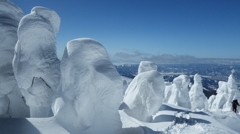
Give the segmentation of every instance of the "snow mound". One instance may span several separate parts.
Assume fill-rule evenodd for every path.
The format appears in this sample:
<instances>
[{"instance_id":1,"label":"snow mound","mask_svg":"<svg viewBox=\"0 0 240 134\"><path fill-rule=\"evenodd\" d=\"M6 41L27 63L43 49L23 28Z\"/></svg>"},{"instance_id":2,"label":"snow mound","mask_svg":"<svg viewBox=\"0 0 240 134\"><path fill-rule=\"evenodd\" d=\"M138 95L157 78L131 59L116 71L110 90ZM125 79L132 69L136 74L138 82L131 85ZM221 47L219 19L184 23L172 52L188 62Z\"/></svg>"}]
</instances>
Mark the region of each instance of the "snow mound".
<instances>
[{"instance_id":1,"label":"snow mound","mask_svg":"<svg viewBox=\"0 0 240 134\"><path fill-rule=\"evenodd\" d=\"M57 110L53 110L58 120L62 125L64 127L72 133L120 133L121 123L119 115L117 110L122 100L123 85L121 76L118 73L113 65L110 61L108 54L104 47L99 43L92 39L83 38L81 39L76 39L68 42L63 55L61 63L61 80L60 84L59 89L60 94L56 101L57 102L53 107Z\"/></svg>"},{"instance_id":2,"label":"snow mound","mask_svg":"<svg viewBox=\"0 0 240 134\"><path fill-rule=\"evenodd\" d=\"M163 103L163 105L153 117L153 121L151 123L142 121L140 121L126 114L123 110L119 110L119 113L121 117L121 120L123 124L123 128L127 128L136 129L142 128L143 129L145 133L154 134L161 133L165 134L172 133L182 134L195 133L222 133L226 134L231 133L235 134L239 128L237 125L231 128L226 127L225 124L226 124L230 125L225 120L221 120L221 124L218 120L216 120L214 116L203 111L198 112L194 111L174 105L168 104Z\"/></svg>"},{"instance_id":3,"label":"snow mound","mask_svg":"<svg viewBox=\"0 0 240 134\"><path fill-rule=\"evenodd\" d=\"M154 70L149 71L140 73L136 76L128 87L125 93L124 99L124 103L129 107L124 109L124 110L128 115L133 117L141 121L147 121L147 122L151 121L151 116L156 113L159 108L162 104L162 101L164 97L164 89L165 87L163 77L159 72L155 70Z\"/></svg>"},{"instance_id":4,"label":"snow mound","mask_svg":"<svg viewBox=\"0 0 240 134\"><path fill-rule=\"evenodd\" d=\"M31 110L34 105L29 103L36 103L38 108L43 107L42 111L43 113L38 112L38 115L32 113L30 114L38 117L43 116L49 116L44 108L49 107L50 109L51 102L47 100L52 99L53 93L57 92L57 86L59 85L60 75L60 62L57 57L56 50L56 27L60 22L59 16L53 11L49 9L42 7L34 7L31 13L23 17L20 22L18 29L18 41L15 48L15 53L13 61L13 66L14 74L16 78L19 88L23 88L22 93L24 92L24 95L29 95L34 94L38 99L32 102L30 101L33 99L28 100L27 98L32 98L29 96L23 96L26 98L27 104L29 104ZM48 93L45 94L39 90L42 89ZM35 87L34 83L38 89L32 89ZM57 22L51 23L51 21L59 21ZM49 97L46 101L45 97ZM39 100L42 96L42 101ZM39 82L40 78L42 82ZM36 80L33 78L37 78ZM26 91L30 93L26 93ZM48 104L44 104L44 102Z\"/></svg>"},{"instance_id":5,"label":"snow mound","mask_svg":"<svg viewBox=\"0 0 240 134\"><path fill-rule=\"evenodd\" d=\"M196 110L197 109L201 110L202 109L206 109L207 111L208 107L208 100L206 96L204 95L203 91L203 87L201 82L202 80L200 75L196 74L195 73L194 80L194 84L193 84L189 93L191 105L191 108Z\"/></svg>"},{"instance_id":6,"label":"snow mound","mask_svg":"<svg viewBox=\"0 0 240 134\"><path fill-rule=\"evenodd\" d=\"M189 90L188 86L190 81L190 78L186 75L181 75L173 79L173 84L171 85L166 86L165 91L165 95L164 102L167 103L180 106L183 107L191 109L191 105L189 97Z\"/></svg>"},{"instance_id":7,"label":"snow mound","mask_svg":"<svg viewBox=\"0 0 240 134\"><path fill-rule=\"evenodd\" d=\"M154 63L150 61L143 61L139 64L138 73L138 74L152 70L157 70L157 65Z\"/></svg>"}]
</instances>

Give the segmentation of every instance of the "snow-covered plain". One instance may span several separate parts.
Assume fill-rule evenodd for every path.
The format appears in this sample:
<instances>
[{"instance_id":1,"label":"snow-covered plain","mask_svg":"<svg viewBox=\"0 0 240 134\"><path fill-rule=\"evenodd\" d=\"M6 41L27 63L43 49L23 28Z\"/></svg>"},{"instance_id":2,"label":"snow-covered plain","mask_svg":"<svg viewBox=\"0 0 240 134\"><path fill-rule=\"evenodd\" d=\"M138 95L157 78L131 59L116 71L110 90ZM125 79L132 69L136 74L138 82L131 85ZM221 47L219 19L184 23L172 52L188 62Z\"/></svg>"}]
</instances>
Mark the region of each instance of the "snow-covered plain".
<instances>
[{"instance_id":1,"label":"snow-covered plain","mask_svg":"<svg viewBox=\"0 0 240 134\"><path fill-rule=\"evenodd\" d=\"M60 18L55 11L42 7L34 7L29 15L24 16L22 10L8 0L0 0L0 70L0 134L50 134L54 133L61 134L145 134L162 134L166 133L181 134L197 133L224 134L230 134L240 133L240 118L239 111L235 113L231 111L231 102L234 98L240 100L240 92L236 85L233 71L227 82L221 81L216 95L211 96L208 101L204 94L200 75L196 74L194 77L194 84L189 86L190 80L188 75L181 75L177 77L171 82L164 82L162 74L157 71L157 65L150 61L142 61L139 66L138 70L138 74L133 80L125 77L121 77L111 62L107 52L103 45L95 40L87 38L81 38L70 41L67 43L64 54L61 61L58 60L56 52L56 35L59 31L60 22Z\"/></svg>"}]
</instances>

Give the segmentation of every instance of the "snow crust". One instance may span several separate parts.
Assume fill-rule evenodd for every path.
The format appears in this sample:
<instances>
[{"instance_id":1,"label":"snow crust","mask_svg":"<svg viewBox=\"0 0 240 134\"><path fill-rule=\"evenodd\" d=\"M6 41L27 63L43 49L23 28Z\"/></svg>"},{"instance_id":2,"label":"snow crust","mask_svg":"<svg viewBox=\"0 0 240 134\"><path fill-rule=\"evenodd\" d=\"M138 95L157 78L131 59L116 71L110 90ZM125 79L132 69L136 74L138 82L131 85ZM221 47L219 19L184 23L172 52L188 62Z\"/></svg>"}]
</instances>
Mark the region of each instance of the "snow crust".
<instances>
[{"instance_id":1,"label":"snow crust","mask_svg":"<svg viewBox=\"0 0 240 134\"><path fill-rule=\"evenodd\" d=\"M147 122L151 121L151 116L156 113L159 108L162 104L162 103L164 96L164 89L165 87L163 77L158 71L149 69L149 71L142 72L137 75L130 84L127 89L125 93L124 99L124 103L129 107L124 109L124 110L128 115L133 117L141 121L147 121ZM138 68L141 69L141 67Z\"/></svg>"},{"instance_id":2,"label":"snow crust","mask_svg":"<svg viewBox=\"0 0 240 134\"><path fill-rule=\"evenodd\" d=\"M119 106L122 99L123 85L121 76L118 73L113 65L110 61L108 54L104 47L98 42L92 39L84 38L73 40L67 43L61 63L61 80L59 88L59 95L55 101L57 103L53 106L55 110L53 110L60 124L72 133L121 133L121 123L119 115L117 111Z\"/></svg>"},{"instance_id":3,"label":"snow crust","mask_svg":"<svg viewBox=\"0 0 240 134\"><path fill-rule=\"evenodd\" d=\"M171 85L168 83L165 89L165 95L164 102L167 103L180 106L183 107L191 109L191 105L189 95L189 89L188 84L189 86L190 78L186 75L181 75L175 78L174 77L173 83Z\"/></svg>"},{"instance_id":4,"label":"snow crust","mask_svg":"<svg viewBox=\"0 0 240 134\"><path fill-rule=\"evenodd\" d=\"M138 74L152 70L157 70L157 65L154 63L150 61L143 61L141 62L140 62L138 70Z\"/></svg>"},{"instance_id":5,"label":"snow crust","mask_svg":"<svg viewBox=\"0 0 240 134\"><path fill-rule=\"evenodd\" d=\"M42 7L34 7L31 13L23 17L20 22L18 29L18 41L15 48L15 53L13 61L13 66L14 74L17 80L18 86L21 88L27 103L30 108L31 112L38 111L39 116L35 114L37 112L31 113L31 116L38 117L47 117L49 111L51 104L50 100L55 92L57 91L57 86L59 85L60 75L60 62L57 57L56 50L56 32L58 31L57 26L59 27L60 21L59 17L55 11ZM33 108L34 104L30 104L34 102L37 107ZM44 109L49 106L48 110ZM33 94L36 98L32 98ZM48 97L48 99L45 98ZM42 99L42 101L39 100Z\"/></svg>"},{"instance_id":6,"label":"snow crust","mask_svg":"<svg viewBox=\"0 0 240 134\"><path fill-rule=\"evenodd\" d=\"M200 110L203 109L207 110L208 108L208 100L206 96L204 95L203 91L203 87L201 82L202 80L200 75L196 74L195 73L194 80L194 84L193 84L189 93L190 100L191 104L191 108L195 110L198 109Z\"/></svg>"},{"instance_id":7,"label":"snow crust","mask_svg":"<svg viewBox=\"0 0 240 134\"><path fill-rule=\"evenodd\" d=\"M210 105L211 105L210 110L214 111L218 110L231 111L232 105L232 101L236 99L239 101L240 101L240 92L237 87L234 76L232 73L228 78L228 81L226 82L223 81L219 81L219 88L217 90L217 94L215 98L216 99L212 99L212 106L210 102L209 101Z\"/></svg>"}]
</instances>

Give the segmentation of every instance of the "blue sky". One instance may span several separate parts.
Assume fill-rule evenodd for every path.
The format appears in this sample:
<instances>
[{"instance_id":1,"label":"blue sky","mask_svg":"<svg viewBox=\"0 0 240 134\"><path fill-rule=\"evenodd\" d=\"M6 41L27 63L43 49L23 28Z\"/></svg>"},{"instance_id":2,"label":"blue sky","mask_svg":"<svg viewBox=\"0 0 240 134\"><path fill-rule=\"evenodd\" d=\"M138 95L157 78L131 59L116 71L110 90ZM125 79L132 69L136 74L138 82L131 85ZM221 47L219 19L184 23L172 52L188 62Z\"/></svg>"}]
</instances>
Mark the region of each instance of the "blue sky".
<instances>
[{"instance_id":1,"label":"blue sky","mask_svg":"<svg viewBox=\"0 0 240 134\"><path fill-rule=\"evenodd\" d=\"M42 6L56 11L61 18L60 32L57 35L57 48L59 59L61 57L67 42L73 39L86 37L95 39L103 45L107 50L112 60L116 62L150 60L162 61L180 59L187 60L197 58L240 58L240 0L9 0L21 8L25 14L29 14L33 6Z\"/></svg>"}]
</instances>

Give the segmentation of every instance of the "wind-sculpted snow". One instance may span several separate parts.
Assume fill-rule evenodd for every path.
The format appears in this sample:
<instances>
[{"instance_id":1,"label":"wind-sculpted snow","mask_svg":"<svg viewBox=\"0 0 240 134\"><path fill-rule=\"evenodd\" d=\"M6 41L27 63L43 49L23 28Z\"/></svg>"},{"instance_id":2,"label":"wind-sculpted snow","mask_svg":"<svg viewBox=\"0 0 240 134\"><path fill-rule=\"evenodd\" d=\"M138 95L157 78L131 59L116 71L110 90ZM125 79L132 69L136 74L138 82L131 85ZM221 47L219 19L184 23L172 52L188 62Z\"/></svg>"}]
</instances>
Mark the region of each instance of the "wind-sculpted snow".
<instances>
[{"instance_id":1,"label":"wind-sculpted snow","mask_svg":"<svg viewBox=\"0 0 240 134\"><path fill-rule=\"evenodd\" d=\"M196 74L195 73L194 80L194 84L193 84L189 93L190 100L191 104L191 108L195 110L198 109L200 110L203 109L207 110L208 108L208 102L207 98L204 94L203 91L203 87L201 82L202 80L200 75Z\"/></svg>"},{"instance_id":2,"label":"wind-sculpted snow","mask_svg":"<svg viewBox=\"0 0 240 134\"><path fill-rule=\"evenodd\" d=\"M136 76L128 87L125 93L124 99L124 103L129 107L124 109L124 110L128 115L133 117L141 121L147 121L147 122L151 121L151 116L156 113L162 104L162 101L164 97L164 89L165 87L163 77L158 71L154 70L149 70L151 71L142 72L140 73Z\"/></svg>"},{"instance_id":3,"label":"wind-sculpted snow","mask_svg":"<svg viewBox=\"0 0 240 134\"><path fill-rule=\"evenodd\" d=\"M9 100L7 96L5 95L0 95L0 117L6 117L7 115L8 108L9 102Z\"/></svg>"},{"instance_id":4,"label":"wind-sculpted snow","mask_svg":"<svg viewBox=\"0 0 240 134\"><path fill-rule=\"evenodd\" d=\"M154 63L150 61L144 61L140 62L138 70L138 74L143 73L141 72L146 72L152 70L157 70L157 65Z\"/></svg>"},{"instance_id":5,"label":"wind-sculpted snow","mask_svg":"<svg viewBox=\"0 0 240 134\"><path fill-rule=\"evenodd\" d=\"M4 98L1 98L1 102L4 107L0 107L0 111L5 111L7 112L4 117L28 117L29 115L29 110L23 100L14 75L12 66L12 62L14 54L14 49L18 38L17 35L17 30L20 19L24 16L23 11L17 6L9 1L5 0L1 0L0 3L0 96L4 96ZM4 102L7 104L3 104L2 102Z\"/></svg>"},{"instance_id":6,"label":"wind-sculpted snow","mask_svg":"<svg viewBox=\"0 0 240 134\"><path fill-rule=\"evenodd\" d=\"M237 87L234 76L232 73L228 78L228 80L227 82L221 81L219 81L219 88L217 90L217 94L215 98L215 99L212 100L212 105L209 109L215 111L221 109L225 111L230 111L232 106L232 104L231 104L233 100L238 99L240 102L240 92Z\"/></svg>"},{"instance_id":7,"label":"wind-sculpted snow","mask_svg":"<svg viewBox=\"0 0 240 134\"><path fill-rule=\"evenodd\" d=\"M190 78L186 75L180 75L173 80L173 84L168 86L166 86L165 91L165 95L164 102L167 103L180 106L183 107L191 109L191 105L189 97L189 90L188 86L190 81Z\"/></svg>"},{"instance_id":8,"label":"wind-sculpted snow","mask_svg":"<svg viewBox=\"0 0 240 134\"><path fill-rule=\"evenodd\" d=\"M8 1L0 1L0 71L0 94L7 94L11 92L15 86L16 84L16 80L15 80L12 68L12 61L14 54L14 48L17 41L17 30L18 24L20 20L23 16L24 15L21 9L12 3Z\"/></svg>"},{"instance_id":9,"label":"wind-sculpted snow","mask_svg":"<svg viewBox=\"0 0 240 134\"><path fill-rule=\"evenodd\" d=\"M55 113L58 120L64 127L72 133L86 133L90 134L95 133L107 133L111 134L120 133L121 125L120 117L118 113L118 108L122 100L123 84L122 79L111 62L107 53L107 52L103 46L95 40L83 38L84 39L76 39L68 42L63 55L61 63L61 80L59 88L59 97L55 100L55 104L53 106L53 112Z\"/></svg>"},{"instance_id":10,"label":"wind-sculpted snow","mask_svg":"<svg viewBox=\"0 0 240 134\"><path fill-rule=\"evenodd\" d=\"M25 97L27 105L30 107L30 116L33 117L44 117L49 115L50 105L52 101L53 91L54 90L51 90L50 86L46 84L46 82L41 78L34 77L32 82L32 86L26 90L24 89L22 89L22 93Z\"/></svg>"},{"instance_id":11,"label":"wind-sculpted snow","mask_svg":"<svg viewBox=\"0 0 240 134\"><path fill-rule=\"evenodd\" d=\"M55 11L42 7L34 7L31 13L23 17L20 22L18 29L18 41L15 48L15 53L13 61L13 68L15 76L17 80L18 86L23 89L22 91L30 93L23 93L26 95L32 94L30 90L37 92L33 95L39 99L32 99L28 100L27 98L31 98L32 97L25 96L27 103L28 104L32 103L36 103L38 108L43 107L50 107L51 102L45 100L47 96L50 100L52 92L56 92L60 77L60 62L57 57L56 50L56 32L58 32L58 28L60 23L59 17ZM39 89L31 89L36 86L34 86L34 80L35 76L42 80L42 84L38 84ZM41 114L40 111L38 115L32 113L30 114L38 117L43 116L48 116L48 115L43 108ZM47 93L42 95L40 90L45 87L46 84L49 88L45 90ZM39 103L42 96L43 101L49 104ZM32 105L28 105L29 107L34 106ZM41 89L39 85L43 86ZM41 94L36 93L38 92Z\"/></svg>"}]
</instances>

